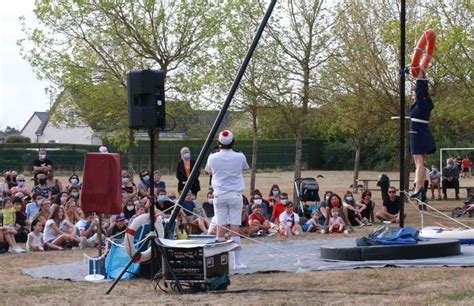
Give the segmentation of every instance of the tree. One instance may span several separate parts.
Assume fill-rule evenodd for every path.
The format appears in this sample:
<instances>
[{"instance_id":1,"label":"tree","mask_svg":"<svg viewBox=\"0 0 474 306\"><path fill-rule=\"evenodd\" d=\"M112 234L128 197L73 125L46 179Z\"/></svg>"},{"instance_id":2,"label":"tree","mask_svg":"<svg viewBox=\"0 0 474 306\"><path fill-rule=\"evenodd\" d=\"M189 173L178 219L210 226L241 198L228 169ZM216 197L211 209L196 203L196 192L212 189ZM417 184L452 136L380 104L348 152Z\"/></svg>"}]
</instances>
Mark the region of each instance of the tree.
<instances>
[{"instance_id":1,"label":"tree","mask_svg":"<svg viewBox=\"0 0 474 306\"><path fill-rule=\"evenodd\" d=\"M23 56L28 60L40 77L50 79L59 93L68 92L58 98L56 107L52 111L52 117L61 120L68 120L73 125L76 120L71 114L90 124L98 125L107 132L113 132L112 142L128 149L133 142L133 132L128 130L126 116L126 73L132 69L159 68L166 73L166 93L168 102L181 99L192 100L200 96L200 89L208 80L204 69L211 55L207 47L219 31L223 16L219 13L223 4L219 1L210 1L202 0L177 2L164 0L148 1L122 1L118 2L100 1L44 1L36 1L35 13L40 25L34 29L23 28L28 38L20 42ZM172 103L168 103L169 109L173 108ZM32 44L32 48L28 49L28 43Z\"/></svg>"},{"instance_id":2,"label":"tree","mask_svg":"<svg viewBox=\"0 0 474 306\"><path fill-rule=\"evenodd\" d=\"M8 136L7 136L5 140L5 143L31 143L31 139L29 137L25 137L17 134L12 134Z\"/></svg>"}]
</instances>

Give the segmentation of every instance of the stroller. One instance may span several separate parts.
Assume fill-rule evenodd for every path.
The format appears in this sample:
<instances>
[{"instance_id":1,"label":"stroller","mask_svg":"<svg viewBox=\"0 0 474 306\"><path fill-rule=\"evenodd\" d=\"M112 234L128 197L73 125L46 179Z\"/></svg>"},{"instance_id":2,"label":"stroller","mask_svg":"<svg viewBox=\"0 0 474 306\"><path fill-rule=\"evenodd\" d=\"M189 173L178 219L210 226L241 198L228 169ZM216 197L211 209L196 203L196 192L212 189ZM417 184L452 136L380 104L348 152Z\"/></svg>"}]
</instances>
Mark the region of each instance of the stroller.
<instances>
[{"instance_id":1,"label":"stroller","mask_svg":"<svg viewBox=\"0 0 474 306\"><path fill-rule=\"evenodd\" d=\"M319 190L319 185L315 178L297 178L294 183L297 197L296 201L297 212L300 216L304 216L308 218L307 214L311 215L311 212L317 209L316 203L320 201ZM305 202L315 202L314 207L308 207Z\"/></svg>"}]
</instances>

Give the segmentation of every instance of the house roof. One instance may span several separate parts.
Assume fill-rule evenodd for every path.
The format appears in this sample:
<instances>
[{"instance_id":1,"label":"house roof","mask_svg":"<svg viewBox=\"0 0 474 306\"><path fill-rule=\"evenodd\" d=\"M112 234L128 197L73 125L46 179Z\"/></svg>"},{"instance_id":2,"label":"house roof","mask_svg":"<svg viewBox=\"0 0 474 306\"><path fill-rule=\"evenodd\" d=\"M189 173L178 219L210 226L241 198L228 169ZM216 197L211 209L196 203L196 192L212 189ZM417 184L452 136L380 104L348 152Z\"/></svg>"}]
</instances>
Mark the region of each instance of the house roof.
<instances>
[{"instance_id":1,"label":"house roof","mask_svg":"<svg viewBox=\"0 0 474 306\"><path fill-rule=\"evenodd\" d=\"M23 131L28 125L32 119L33 117L37 116L40 120L41 123L40 124L35 132L36 135L42 135L47 123L49 119L48 112L34 112L27 122L23 127L20 132L20 135Z\"/></svg>"}]
</instances>

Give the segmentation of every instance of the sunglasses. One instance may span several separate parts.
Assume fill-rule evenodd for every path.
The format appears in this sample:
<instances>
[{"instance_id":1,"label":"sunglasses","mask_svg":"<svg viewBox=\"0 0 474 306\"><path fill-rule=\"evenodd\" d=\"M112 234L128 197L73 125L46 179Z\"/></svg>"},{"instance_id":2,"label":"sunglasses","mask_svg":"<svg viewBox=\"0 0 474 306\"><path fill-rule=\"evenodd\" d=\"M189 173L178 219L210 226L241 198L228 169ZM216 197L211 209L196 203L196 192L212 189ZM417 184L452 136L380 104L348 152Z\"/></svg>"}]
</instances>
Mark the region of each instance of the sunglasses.
<instances>
[{"instance_id":1,"label":"sunglasses","mask_svg":"<svg viewBox=\"0 0 474 306\"><path fill-rule=\"evenodd\" d=\"M396 193L396 191L388 191L388 193Z\"/></svg>"},{"instance_id":2,"label":"sunglasses","mask_svg":"<svg viewBox=\"0 0 474 306\"><path fill-rule=\"evenodd\" d=\"M25 180L16 180L19 182L25 182Z\"/></svg>"}]
</instances>

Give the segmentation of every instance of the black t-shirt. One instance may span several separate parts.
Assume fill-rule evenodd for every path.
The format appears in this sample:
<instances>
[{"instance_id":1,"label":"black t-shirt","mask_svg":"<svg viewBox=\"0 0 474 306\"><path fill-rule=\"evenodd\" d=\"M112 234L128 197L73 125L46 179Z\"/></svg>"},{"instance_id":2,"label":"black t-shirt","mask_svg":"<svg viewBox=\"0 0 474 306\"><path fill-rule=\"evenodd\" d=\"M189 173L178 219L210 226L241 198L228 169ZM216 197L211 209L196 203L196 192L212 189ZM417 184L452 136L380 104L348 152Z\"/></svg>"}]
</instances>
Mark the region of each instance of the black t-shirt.
<instances>
[{"instance_id":1,"label":"black t-shirt","mask_svg":"<svg viewBox=\"0 0 474 306\"><path fill-rule=\"evenodd\" d=\"M399 203L400 199L397 195L393 201L388 196L383 202L383 206L385 206L387 210L387 212L393 215L398 214L399 212Z\"/></svg>"},{"instance_id":2,"label":"black t-shirt","mask_svg":"<svg viewBox=\"0 0 474 306\"><path fill-rule=\"evenodd\" d=\"M109 236L113 236L118 234L119 233L123 232L126 228L125 224L123 228L119 228L116 223L111 229L109 235ZM125 233L122 233L122 234L115 237L113 238L118 239L123 239Z\"/></svg>"},{"instance_id":3,"label":"black t-shirt","mask_svg":"<svg viewBox=\"0 0 474 306\"><path fill-rule=\"evenodd\" d=\"M51 165L52 167L52 163L51 160L47 159L46 159L42 161L38 159L35 159L33 162L33 167L45 167ZM35 181L37 180L36 177L38 173L44 173L46 175L47 173L43 171L38 171L40 172L35 173L34 177Z\"/></svg>"},{"instance_id":4,"label":"black t-shirt","mask_svg":"<svg viewBox=\"0 0 474 306\"><path fill-rule=\"evenodd\" d=\"M210 203L206 201L207 202L204 202L202 206L208 218L212 218L214 215L214 208L213 204Z\"/></svg>"},{"instance_id":5,"label":"black t-shirt","mask_svg":"<svg viewBox=\"0 0 474 306\"><path fill-rule=\"evenodd\" d=\"M167 200L166 201L160 202L157 201L155 204L156 208L160 210L160 211L164 211L166 210L165 214L171 214L172 210L172 208L174 205L175 204L171 201Z\"/></svg>"}]
</instances>

